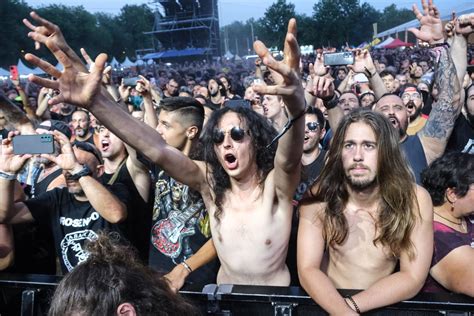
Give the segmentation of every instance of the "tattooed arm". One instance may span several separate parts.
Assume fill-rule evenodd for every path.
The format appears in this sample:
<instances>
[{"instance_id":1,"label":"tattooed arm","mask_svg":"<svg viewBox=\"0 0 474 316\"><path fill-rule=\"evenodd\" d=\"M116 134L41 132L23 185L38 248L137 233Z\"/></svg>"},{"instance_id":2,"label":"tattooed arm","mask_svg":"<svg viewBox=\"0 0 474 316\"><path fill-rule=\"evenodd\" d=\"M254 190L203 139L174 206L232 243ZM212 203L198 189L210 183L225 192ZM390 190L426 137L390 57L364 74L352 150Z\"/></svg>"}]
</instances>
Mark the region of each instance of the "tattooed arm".
<instances>
[{"instance_id":1,"label":"tattooed arm","mask_svg":"<svg viewBox=\"0 0 474 316\"><path fill-rule=\"evenodd\" d=\"M459 114L461 107L460 86L455 66L447 48L443 47L435 48L438 55L437 67L435 71L435 79L434 83L439 92L438 98L433 105L429 118L424 127L418 134L422 144L428 164L443 154L448 140L452 132L456 120Z\"/></svg>"}]
</instances>

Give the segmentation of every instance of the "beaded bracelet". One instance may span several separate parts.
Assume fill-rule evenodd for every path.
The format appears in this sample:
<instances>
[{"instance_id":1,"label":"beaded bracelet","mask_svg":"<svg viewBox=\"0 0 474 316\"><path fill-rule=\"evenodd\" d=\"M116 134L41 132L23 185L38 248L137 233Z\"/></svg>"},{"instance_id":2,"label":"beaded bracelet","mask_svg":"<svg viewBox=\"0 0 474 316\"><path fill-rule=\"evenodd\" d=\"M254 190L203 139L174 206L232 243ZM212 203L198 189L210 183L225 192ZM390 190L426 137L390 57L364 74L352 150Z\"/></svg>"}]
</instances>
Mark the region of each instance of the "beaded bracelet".
<instances>
[{"instance_id":1,"label":"beaded bracelet","mask_svg":"<svg viewBox=\"0 0 474 316\"><path fill-rule=\"evenodd\" d=\"M353 305L355 309L355 311L359 314L361 313L359 308L355 301L352 297L353 296L348 295L344 297L350 300L349 301L353 304Z\"/></svg>"}]
</instances>

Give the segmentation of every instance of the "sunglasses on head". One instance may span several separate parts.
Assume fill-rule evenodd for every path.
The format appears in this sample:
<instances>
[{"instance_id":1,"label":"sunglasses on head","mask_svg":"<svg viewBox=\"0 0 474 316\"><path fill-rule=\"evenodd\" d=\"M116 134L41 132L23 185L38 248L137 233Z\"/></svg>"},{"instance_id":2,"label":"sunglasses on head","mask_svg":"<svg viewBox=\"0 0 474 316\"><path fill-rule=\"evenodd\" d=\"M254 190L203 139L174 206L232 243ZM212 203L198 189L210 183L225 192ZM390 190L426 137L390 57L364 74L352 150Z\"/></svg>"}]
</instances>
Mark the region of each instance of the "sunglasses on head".
<instances>
[{"instance_id":1,"label":"sunglasses on head","mask_svg":"<svg viewBox=\"0 0 474 316\"><path fill-rule=\"evenodd\" d=\"M307 128L311 131L315 131L319 126L319 123L317 122L310 122L306 123Z\"/></svg>"},{"instance_id":2,"label":"sunglasses on head","mask_svg":"<svg viewBox=\"0 0 474 316\"><path fill-rule=\"evenodd\" d=\"M215 144L219 144L223 142L225 137L225 133L230 133L230 137L235 141L240 141L244 138L245 134L245 130L237 126L233 126L230 131L225 132L222 130L218 129L214 129L212 139Z\"/></svg>"}]
</instances>

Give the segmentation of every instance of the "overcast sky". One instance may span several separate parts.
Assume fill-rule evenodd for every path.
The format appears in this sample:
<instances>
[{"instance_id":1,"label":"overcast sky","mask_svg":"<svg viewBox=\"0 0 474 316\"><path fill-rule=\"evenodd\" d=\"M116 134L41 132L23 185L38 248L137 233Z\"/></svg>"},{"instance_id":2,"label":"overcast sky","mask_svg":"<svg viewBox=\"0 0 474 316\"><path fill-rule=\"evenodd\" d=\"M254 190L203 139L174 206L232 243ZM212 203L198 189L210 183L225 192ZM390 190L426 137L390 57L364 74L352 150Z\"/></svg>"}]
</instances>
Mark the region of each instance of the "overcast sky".
<instances>
[{"instance_id":1,"label":"overcast sky","mask_svg":"<svg viewBox=\"0 0 474 316\"><path fill-rule=\"evenodd\" d=\"M218 0L220 23L221 26L229 24L237 20L244 21L252 17L259 18L263 16L266 10L275 0ZM82 5L87 10L93 12L103 12L113 14L118 14L121 8L127 4L151 4L154 0L70 0L66 1L56 0L25 0L31 7L38 7L43 5L56 4L60 3L70 6ZM472 5L472 0L435 0L435 4L439 7L442 15L448 14L452 11L460 11ZM393 3L396 3L398 7L412 8L413 0L368 0L360 2L367 2L376 8L380 10ZM313 6L318 0L288 0L295 4L296 12L311 15ZM420 0L416 0L417 5L420 6Z\"/></svg>"}]
</instances>

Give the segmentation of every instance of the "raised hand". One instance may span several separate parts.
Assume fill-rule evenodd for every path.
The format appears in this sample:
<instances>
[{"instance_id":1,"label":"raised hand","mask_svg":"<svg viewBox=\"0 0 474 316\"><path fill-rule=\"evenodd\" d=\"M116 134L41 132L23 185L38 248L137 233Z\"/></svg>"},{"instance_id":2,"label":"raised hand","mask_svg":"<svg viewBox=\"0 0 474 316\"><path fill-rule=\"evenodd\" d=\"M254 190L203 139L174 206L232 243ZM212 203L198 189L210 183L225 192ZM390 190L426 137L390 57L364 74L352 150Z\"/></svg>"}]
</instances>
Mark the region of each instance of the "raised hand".
<instances>
[{"instance_id":1,"label":"raised hand","mask_svg":"<svg viewBox=\"0 0 474 316\"><path fill-rule=\"evenodd\" d=\"M14 137L21 134L17 131L13 132L9 132L7 139L2 139L2 148L0 152L0 171L14 174L18 172L23 166L28 159L33 156L29 154L18 155L14 154L13 149L13 143L12 141Z\"/></svg>"},{"instance_id":2,"label":"raised hand","mask_svg":"<svg viewBox=\"0 0 474 316\"><path fill-rule=\"evenodd\" d=\"M47 102L51 105L62 103L70 103L81 107L88 108L100 94L102 78L102 76L107 58L107 54L100 54L95 61L95 66L91 73L86 73L76 67L64 51L54 44L50 43L48 47L55 56L58 61L63 65L64 69L62 72L57 69L49 63L32 54L26 54L25 59L34 65L39 67L47 73L56 78L56 81L46 79L33 75L29 75L29 80L39 85L61 91L60 94L54 97Z\"/></svg>"},{"instance_id":3,"label":"raised hand","mask_svg":"<svg viewBox=\"0 0 474 316\"><path fill-rule=\"evenodd\" d=\"M63 169L63 170L70 171L78 167L78 163L71 145L69 139L65 135L58 131L54 131L50 134L53 134L55 140L60 146L60 151L59 155L45 154L41 154L41 157L45 158L53 162Z\"/></svg>"},{"instance_id":4,"label":"raised hand","mask_svg":"<svg viewBox=\"0 0 474 316\"><path fill-rule=\"evenodd\" d=\"M43 44L51 50L51 47L57 47L65 53L69 57L79 71L85 71L86 67L82 63L80 59L70 47L67 43L59 27L51 22L39 16L36 12L32 11L29 16L39 25L37 26L33 25L29 20L23 18L23 22L32 32L28 32L28 37L32 38L35 42L35 47L37 51L39 49L41 44Z\"/></svg>"},{"instance_id":5,"label":"raised hand","mask_svg":"<svg viewBox=\"0 0 474 316\"><path fill-rule=\"evenodd\" d=\"M470 14L461 15L456 21L456 33L466 36L474 32L474 14L472 13Z\"/></svg>"},{"instance_id":6,"label":"raised hand","mask_svg":"<svg viewBox=\"0 0 474 316\"><path fill-rule=\"evenodd\" d=\"M416 5L417 4L413 4L413 11L416 17L420 23L420 29L412 28L407 30L411 32L420 40L426 42L430 44L442 43L444 41L443 28L442 22L440 18L440 14L438 8L433 4L433 0L428 0L428 4L425 0L421 0L423 10L422 14Z\"/></svg>"},{"instance_id":7,"label":"raised hand","mask_svg":"<svg viewBox=\"0 0 474 316\"><path fill-rule=\"evenodd\" d=\"M254 90L258 93L262 94L279 95L282 97L285 104L288 108L290 112L302 110L305 104L303 88L299 76L299 67L300 53L298 44L296 38L296 19L291 19L288 25L288 29L284 45L284 59L281 61L276 61L270 53L266 46L260 41L254 42L254 48L256 52L260 57L265 65L279 75L279 79L274 77L276 85L272 86L255 85Z\"/></svg>"},{"instance_id":8,"label":"raised hand","mask_svg":"<svg viewBox=\"0 0 474 316\"><path fill-rule=\"evenodd\" d=\"M314 75L321 76L325 76L330 68L329 66L325 66L324 63L324 54L320 53L318 53L315 60L314 65L312 64L310 64L310 75L311 73L311 67L314 74Z\"/></svg>"},{"instance_id":9,"label":"raised hand","mask_svg":"<svg viewBox=\"0 0 474 316\"><path fill-rule=\"evenodd\" d=\"M369 72L370 74L368 75L372 75L376 72L376 68L369 51L367 49L363 49L363 50L358 49L354 51L354 63L355 64L346 66L355 73L365 73Z\"/></svg>"}]
</instances>

